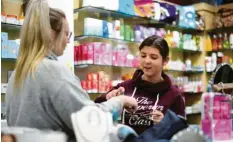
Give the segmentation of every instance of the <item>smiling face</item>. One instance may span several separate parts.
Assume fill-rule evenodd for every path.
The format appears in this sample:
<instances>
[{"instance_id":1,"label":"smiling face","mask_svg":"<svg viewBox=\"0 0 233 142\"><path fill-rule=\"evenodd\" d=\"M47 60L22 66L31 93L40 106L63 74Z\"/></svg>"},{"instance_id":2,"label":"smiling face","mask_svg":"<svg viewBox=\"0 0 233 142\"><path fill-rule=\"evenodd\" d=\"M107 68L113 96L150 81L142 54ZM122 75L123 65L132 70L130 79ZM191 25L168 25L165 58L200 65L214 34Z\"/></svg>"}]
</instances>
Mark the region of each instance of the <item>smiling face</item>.
<instances>
[{"instance_id":1,"label":"smiling face","mask_svg":"<svg viewBox=\"0 0 233 142\"><path fill-rule=\"evenodd\" d=\"M145 76L148 78L153 78L157 76L161 76L163 68L163 66L167 64L168 60L168 57L165 59L164 60L160 53L158 49L154 47L150 46L144 46L140 51L140 66L144 73L144 77Z\"/></svg>"}]
</instances>

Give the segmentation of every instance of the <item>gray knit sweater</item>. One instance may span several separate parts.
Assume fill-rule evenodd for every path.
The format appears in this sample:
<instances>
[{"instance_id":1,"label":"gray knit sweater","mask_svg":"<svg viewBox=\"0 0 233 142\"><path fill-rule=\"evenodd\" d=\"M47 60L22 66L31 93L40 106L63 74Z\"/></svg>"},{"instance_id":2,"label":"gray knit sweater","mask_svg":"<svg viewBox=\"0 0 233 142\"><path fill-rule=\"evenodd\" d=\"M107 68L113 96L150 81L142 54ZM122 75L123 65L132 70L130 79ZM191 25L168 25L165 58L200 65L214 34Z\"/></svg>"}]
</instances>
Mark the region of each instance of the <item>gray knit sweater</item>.
<instances>
[{"instance_id":1,"label":"gray knit sweater","mask_svg":"<svg viewBox=\"0 0 233 142\"><path fill-rule=\"evenodd\" d=\"M89 96L85 93L80 84L80 80L64 65L60 64L57 60L57 57L53 54L49 54L51 55L42 60L36 69L35 74L35 79L30 75L24 80L22 85L19 90L14 88L14 82L15 72L13 72L8 84L6 99L7 110L7 121L9 126L19 126L42 129L49 129L57 131L62 131L68 135L69 141L74 141L75 139L72 125L71 120L71 113L78 111L83 107L89 105L98 105L101 109L105 110L110 111L114 109L121 113L122 109L122 104L119 99L113 98L106 102L100 104L96 104L90 100Z\"/></svg>"}]
</instances>

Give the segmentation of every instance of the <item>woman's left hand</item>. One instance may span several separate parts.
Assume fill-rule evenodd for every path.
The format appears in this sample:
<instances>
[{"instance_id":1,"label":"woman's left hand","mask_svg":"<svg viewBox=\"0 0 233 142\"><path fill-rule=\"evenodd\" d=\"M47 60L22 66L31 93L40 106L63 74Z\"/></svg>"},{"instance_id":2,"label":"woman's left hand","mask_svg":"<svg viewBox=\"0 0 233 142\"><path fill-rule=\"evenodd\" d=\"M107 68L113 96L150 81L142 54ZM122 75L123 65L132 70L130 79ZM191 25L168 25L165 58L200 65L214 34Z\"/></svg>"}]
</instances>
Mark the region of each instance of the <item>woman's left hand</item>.
<instances>
[{"instance_id":1,"label":"woman's left hand","mask_svg":"<svg viewBox=\"0 0 233 142\"><path fill-rule=\"evenodd\" d=\"M154 110L151 114L151 118L154 123L154 124L158 124L160 122L162 122L160 121L164 118L164 114L160 111L158 110Z\"/></svg>"}]
</instances>

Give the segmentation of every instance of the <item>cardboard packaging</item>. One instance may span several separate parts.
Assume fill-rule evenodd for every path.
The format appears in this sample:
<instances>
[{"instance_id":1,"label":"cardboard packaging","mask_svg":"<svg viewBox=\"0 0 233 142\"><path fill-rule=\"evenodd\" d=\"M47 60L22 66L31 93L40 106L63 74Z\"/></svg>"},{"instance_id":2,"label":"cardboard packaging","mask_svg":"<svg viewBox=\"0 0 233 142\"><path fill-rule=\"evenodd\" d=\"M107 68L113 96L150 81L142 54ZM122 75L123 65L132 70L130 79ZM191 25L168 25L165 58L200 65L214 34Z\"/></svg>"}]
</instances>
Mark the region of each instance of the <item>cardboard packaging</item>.
<instances>
[{"instance_id":1,"label":"cardboard packaging","mask_svg":"<svg viewBox=\"0 0 233 142\"><path fill-rule=\"evenodd\" d=\"M2 5L1 13L4 13L6 15L13 15L17 16L17 21L19 16L20 17L22 15L23 11L22 7L23 3L22 0L3 0L1 1L2 3L1 7Z\"/></svg>"},{"instance_id":2,"label":"cardboard packaging","mask_svg":"<svg viewBox=\"0 0 233 142\"><path fill-rule=\"evenodd\" d=\"M3 58L7 58L8 56L8 33L2 32L1 33L1 57Z\"/></svg>"}]
</instances>

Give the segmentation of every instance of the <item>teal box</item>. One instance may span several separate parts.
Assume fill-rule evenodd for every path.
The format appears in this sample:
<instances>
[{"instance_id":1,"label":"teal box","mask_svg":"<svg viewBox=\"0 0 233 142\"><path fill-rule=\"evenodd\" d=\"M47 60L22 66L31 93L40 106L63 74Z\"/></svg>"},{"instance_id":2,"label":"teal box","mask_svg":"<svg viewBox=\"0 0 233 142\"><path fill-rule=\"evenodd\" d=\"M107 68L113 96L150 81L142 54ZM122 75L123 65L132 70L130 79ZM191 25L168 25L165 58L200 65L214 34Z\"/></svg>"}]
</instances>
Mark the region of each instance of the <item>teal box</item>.
<instances>
[{"instance_id":1,"label":"teal box","mask_svg":"<svg viewBox=\"0 0 233 142\"><path fill-rule=\"evenodd\" d=\"M18 45L16 41L16 58L18 58L19 50L20 45L19 44Z\"/></svg>"},{"instance_id":2,"label":"teal box","mask_svg":"<svg viewBox=\"0 0 233 142\"><path fill-rule=\"evenodd\" d=\"M14 47L16 47L15 43L16 45L15 40L8 40L8 57L7 58L15 59L16 57L15 58L16 52L16 48Z\"/></svg>"},{"instance_id":3,"label":"teal box","mask_svg":"<svg viewBox=\"0 0 233 142\"><path fill-rule=\"evenodd\" d=\"M7 58L8 54L8 33L4 32L1 32L1 57L3 58Z\"/></svg>"},{"instance_id":4,"label":"teal box","mask_svg":"<svg viewBox=\"0 0 233 142\"><path fill-rule=\"evenodd\" d=\"M16 59L17 57L17 45L16 41L14 41L12 47L12 58Z\"/></svg>"}]
</instances>

